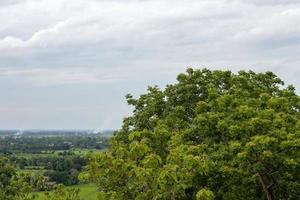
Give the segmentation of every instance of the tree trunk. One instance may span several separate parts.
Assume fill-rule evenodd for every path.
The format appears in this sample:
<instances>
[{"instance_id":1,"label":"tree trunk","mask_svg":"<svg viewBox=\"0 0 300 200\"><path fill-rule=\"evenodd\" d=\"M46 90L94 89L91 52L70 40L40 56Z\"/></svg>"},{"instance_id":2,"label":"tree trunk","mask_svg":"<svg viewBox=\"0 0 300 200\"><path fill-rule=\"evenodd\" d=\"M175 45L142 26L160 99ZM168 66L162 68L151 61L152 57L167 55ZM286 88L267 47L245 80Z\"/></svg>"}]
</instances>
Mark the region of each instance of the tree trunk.
<instances>
[{"instance_id":1,"label":"tree trunk","mask_svg":"<svg viewBox=\"0 0 300 200\"><path fill-rule=\"evenodd\" d=\"M259 179L261 183L265 194L267 198L267 200L274 200L274 197L272 189L272 184L269 186L267 186L267 184L263 174L259 173L258 172Z\"/></svg>"}]
</instances>

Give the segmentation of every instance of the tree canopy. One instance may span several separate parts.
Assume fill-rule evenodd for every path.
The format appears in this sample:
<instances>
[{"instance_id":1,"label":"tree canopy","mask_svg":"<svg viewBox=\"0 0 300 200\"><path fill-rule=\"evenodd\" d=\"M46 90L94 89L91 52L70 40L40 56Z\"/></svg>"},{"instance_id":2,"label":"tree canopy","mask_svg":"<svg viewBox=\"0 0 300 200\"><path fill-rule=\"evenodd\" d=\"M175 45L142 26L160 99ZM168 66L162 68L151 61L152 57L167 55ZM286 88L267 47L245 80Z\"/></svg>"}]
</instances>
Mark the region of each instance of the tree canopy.
<instances>
[{"instance_id":1,"label":"tree canopy","mask_svg":"<svg viewBox=\"0 0 300 200\"><path fill-rule=\"evenodd\" d=\"M272 72L258 73L251 71L241 71L235 74L229 71L213 71L206 69L201 70L189 68L186 72L178 75L177 83L168 85L162 90L156 86L148 88L148 92L135 99L131 94L126 96L129 105L134 107L133 115L125 119L121 130L112 138L109 150L89 156L89 165L82 177L90 179L98 184L103 199L116 199L120 200L131 199L192 199L203 200L220 199L229 200L234 199L239 200L278 199L287 200L298 199L300 195L300 125L299 117L300 99L293 86L285 86L282 80Z\"/></svg>"}]
</instances>

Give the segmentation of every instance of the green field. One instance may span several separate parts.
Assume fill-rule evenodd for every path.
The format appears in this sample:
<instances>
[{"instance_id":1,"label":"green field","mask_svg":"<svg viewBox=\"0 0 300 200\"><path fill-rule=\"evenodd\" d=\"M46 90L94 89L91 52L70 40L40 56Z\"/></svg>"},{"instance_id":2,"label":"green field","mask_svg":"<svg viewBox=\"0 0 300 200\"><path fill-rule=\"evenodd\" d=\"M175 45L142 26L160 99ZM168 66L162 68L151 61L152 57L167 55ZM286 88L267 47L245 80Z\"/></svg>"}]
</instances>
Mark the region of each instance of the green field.
<instances>
[{"instance_id":1,"label":"green field","mask_svg":"<svg viewBox=\"0 0 300 200\"><path fill-rule=\"evenodd\" d=\"M83 184L85 185L69 186L73 188L78 188L80 189L80 193L79 193L82 200L97 200L97 196L98 192L97 191L97 187L95 185L89 184ZM46 198L44 194L46 192L36 192L35 194L39 195L38 196L37 200L46 200Z\"/></svg>"}]
</instances>

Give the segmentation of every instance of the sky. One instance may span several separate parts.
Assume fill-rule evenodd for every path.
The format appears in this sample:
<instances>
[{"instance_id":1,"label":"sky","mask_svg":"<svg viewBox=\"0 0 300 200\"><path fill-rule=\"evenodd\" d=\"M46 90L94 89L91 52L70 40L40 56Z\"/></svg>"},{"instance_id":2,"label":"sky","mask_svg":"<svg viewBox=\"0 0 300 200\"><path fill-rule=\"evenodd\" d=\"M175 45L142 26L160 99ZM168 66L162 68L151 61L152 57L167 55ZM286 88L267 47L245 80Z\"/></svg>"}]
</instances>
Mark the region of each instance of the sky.
<instances>
[{"instance_id":1,"label":"sky","mask_svg":"<svg viewBox=\"0 0 300 200\"><path fill-rule=\"evenodd\" d=\"M158 85L163 88L167 84L175 82L177 74L185 71L186 67L217 69L228 69L236 72L240 70L253 70L257 72L273 71L288 84L293 84L300 92L300 0L294 0L54 0L0 0L0 129L118 129L121 125L123 118L130 115L132 108L127 105L124 97L128 92L136 96L145 92L148 85Z\"/></svg>"}]
</instances>

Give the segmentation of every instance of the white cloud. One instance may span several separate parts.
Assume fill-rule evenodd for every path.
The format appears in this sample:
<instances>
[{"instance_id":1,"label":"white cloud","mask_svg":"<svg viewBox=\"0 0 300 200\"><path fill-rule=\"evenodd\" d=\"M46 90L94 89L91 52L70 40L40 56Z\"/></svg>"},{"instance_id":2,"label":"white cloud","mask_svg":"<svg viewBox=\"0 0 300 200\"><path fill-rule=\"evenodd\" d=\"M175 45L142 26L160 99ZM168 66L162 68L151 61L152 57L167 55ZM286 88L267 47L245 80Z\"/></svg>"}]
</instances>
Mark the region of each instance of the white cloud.
<instances>
[{"instance_id":1,"label":"white cloud","mask_svg":"<svg viewBox=\"0 0 300 200\"><path fill-rule=\"evenodd\" d=\"M127 56L150 57L152 58L172 51L174 59L178 58L186 48L193 52L198 52L199 56L206 56L206 47L210 48L211 53L218 57L218 49L227 47L235 53L239 51L239 57L249 53L248 45L260 48L272 48L276 45L294 45L300 34L299 25L299 6L295 6L294 1L259 1L270 6L268 8L255 4L249 4L245 1L228 1L224 0L212 1L205 0L201 1L190 0L182 1L167 0L159 1L85 1L81 0L71 1L64 0L54 1L43 0L39 1L33 0L0 9L0 17L6 15L10 16L8 21L1 20L4 27L9 27L9 31L1 30L0 49L6 51L4 55L9 54L26 55L30 60L32 55L36 60L43 59L49 54L50 57L56 52L62 56L66 54L79 55L86 54L96 59L106 55L113 56L127 61ZM5 35L5 31L10 33ZM15 25L12 21L16 21Z\"/></svg>"}]
</instances>

